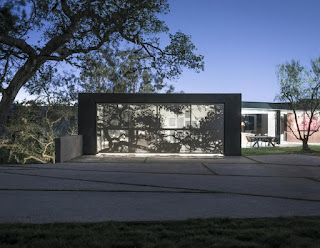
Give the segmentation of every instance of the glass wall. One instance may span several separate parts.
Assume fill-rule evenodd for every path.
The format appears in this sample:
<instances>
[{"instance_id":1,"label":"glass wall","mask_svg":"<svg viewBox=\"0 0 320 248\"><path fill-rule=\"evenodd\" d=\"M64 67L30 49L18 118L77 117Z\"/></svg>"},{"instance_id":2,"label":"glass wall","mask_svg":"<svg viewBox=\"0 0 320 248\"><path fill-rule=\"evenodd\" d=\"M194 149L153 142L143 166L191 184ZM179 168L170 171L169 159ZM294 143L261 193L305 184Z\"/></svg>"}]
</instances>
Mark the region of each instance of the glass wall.
<instances>
[{"instance_id":1,"label":"glass wall","mask_svg":"<svg viewBox=\"0 0 320 248\"><path fill-rule=\"evenodd\" d=\"M248 114L246 115L242 115L242 132L255 134L256 135L268 135L268 114Z\"/></svg>"},{"instance_id":2,"label":"glass wall","mask_svg":"<svg viewBox=\"0 0 320 248\"><path fill-rule=\"evenodd\" d=\"M242 109L241 127L242 147L247 147L248 145L248 141L247 136L255 135L256 136L263 136L276 137L276 111L270 110L258 109L260 110L248 109Z\"/></svg>"},{"instance_id":3,"label":"glass wall","mask_svg":"<svg viewBox=\"0 0 320 248\"><path fill-rule=\"evenodd\" d=\"M176 104L97 104L97 151L109 153L115 152L144 153L212 153L219 154L223 153L224 131L224 104L204 105Z\"/></svg>"}]
</instances>

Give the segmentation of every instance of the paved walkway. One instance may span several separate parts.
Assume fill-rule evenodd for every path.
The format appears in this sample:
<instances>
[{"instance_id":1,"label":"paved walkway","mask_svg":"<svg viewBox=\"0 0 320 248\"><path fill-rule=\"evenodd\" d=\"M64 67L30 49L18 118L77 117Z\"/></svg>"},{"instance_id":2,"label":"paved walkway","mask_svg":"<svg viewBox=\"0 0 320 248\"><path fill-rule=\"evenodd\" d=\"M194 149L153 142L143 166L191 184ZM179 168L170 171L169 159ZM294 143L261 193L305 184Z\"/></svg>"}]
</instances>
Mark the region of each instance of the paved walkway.
<instances>
[{"instance_id":1,"label":"paved walkway","mask_svg":"<svg viewBox=\"0 0 320 248\"><path fill-rule=\"evenodd\" d=\"M265 155L265 156L209 158L186 158L176 157L172 158L156 157L145 158L141 157L102 157L84 156L68 163L43 165L0 165L0 222L32 222L37 223L75 221L136 220L159 220L222 216L235 217L258 217L304 215L320 215L320 157L297 155Z\"/></svg>"}]
</instances>

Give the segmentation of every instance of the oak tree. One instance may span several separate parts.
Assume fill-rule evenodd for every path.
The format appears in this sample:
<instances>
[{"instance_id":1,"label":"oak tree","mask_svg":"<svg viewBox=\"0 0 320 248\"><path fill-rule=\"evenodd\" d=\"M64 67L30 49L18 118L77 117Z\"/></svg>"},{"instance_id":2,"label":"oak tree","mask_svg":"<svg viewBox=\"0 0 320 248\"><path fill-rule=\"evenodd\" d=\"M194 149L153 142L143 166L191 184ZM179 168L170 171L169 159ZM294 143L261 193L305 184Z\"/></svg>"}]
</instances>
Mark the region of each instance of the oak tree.
<instances>
[{"instance_id":1,"label":"oak tree","mask_svg":"<svg viewBox=\"0 0 320 248\"><path fill-rule=\"evenodd\" d=\"M172 93L174 89L173 85L166 82L166 78L164 74L159 74L155 69L150 66L151 59L143 50L127 49L128 50L118 51L111 53L103 50L97 60L97 56L91 54L87 54L82 61L82 66L79 81L79 85L82 91L92 93L155 93L160 91L168 93Z\"/></svg>"},{"instance_id":2,"label":"oak tree","mask_svg":"<svg viewBox=\"0 0 320 248\"><path fill-rule=\"evenodd\" d=\"M169 12L168 0L36 0L5 0L0 3L0 91L1 95L0 108L0 128L8 118L9 110L21 88L34 76L41 66L51 61L68 63L74 66L81 66L80 59L89 54L99 59L100 51L108 51L112 53L117 50L124 50L128 47L141 51L149 58L147 67L152 68L160 77L171 79L179 76L184 68L193 69L197 71L204 70L203 56L195 54L196 49L189 36L181 32L170 34L167 25L159 18ZM169 42L166 46L160 42L164 35L169 37Z\"/></svg>"}]
</instances>

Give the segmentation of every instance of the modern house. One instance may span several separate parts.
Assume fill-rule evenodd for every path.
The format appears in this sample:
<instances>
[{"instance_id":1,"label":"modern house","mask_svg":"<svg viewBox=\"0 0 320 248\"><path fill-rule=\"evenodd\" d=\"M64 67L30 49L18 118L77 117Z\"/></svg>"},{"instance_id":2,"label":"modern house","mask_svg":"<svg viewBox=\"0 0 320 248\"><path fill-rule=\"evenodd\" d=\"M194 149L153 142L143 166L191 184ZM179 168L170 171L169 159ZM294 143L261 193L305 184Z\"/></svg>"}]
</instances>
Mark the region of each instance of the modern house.
<instances>
[{"instance_id":1,"label":"modern house","mask_svg":"<svg viewBox=\"0 0 320 248\"><path fill-rule=\"evenodd\" d=\"M293 112L288 103L241 102L241 94L103 94L83 93L79 95L78 116L78 135L61 137L55 140L56 156L56 162L63 162L82 155L94 155L98 153L119 153L192 154L207 154L233 156L241 156L241 148L253 145L249 140L262 138L265 144L271 144L264 141L272 139L272 144L287 144L302 143L295 137L298 135L297 128ZM319 122L320 118L318 112L311 122L311 129L313 134L309 139L309 143L320 143ZM305 133L310 122L308 114L302 111L296 111L299 129Z\"/></svg>"},{"instance_id":2,"label":"modern house","mask_svg":"<svg viewBox=\"0 0 320 248\"><path fill-rule=\"evenodd\" d=\"M241 147L248 147L248 136L254 135L272 138L273 144L287 144L301 142L296 139L297 131L297 126L289 104L285 103L241 102L241 94L92 94L85 93L79 94L78 117L78 130L81 140L77 154L93 155L99 153L146 153L191 154L218 154L230 156L241 155ZM311 129L314 133L310 138L310 143L320 143L319 124L319 116L315 116L311 123ZM297 111L299 129L306 131L309 121L307 114L301 111ZM57 154L64 152L63 144L58 142L59 150Z\"/></svg>"}]
</instances>

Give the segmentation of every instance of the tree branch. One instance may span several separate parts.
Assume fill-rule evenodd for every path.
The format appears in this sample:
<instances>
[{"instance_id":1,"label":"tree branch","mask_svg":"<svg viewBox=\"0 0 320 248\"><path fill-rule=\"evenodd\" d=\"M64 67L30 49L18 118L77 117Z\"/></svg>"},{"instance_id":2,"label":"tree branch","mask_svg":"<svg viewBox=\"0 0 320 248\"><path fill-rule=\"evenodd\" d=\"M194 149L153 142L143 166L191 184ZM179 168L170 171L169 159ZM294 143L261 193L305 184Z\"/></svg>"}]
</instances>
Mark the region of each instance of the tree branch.
<instances>
[{"instance_id":1,"label":"tree branch","mask_svg":"<svg viewBox=\"0 0 320 248\"><path fill-rule=\"evenodd\" d=\"M31 57L33 57L37 56L37 54L36 50L29 45L25 40L12 37L5 35L0 35L0 43L2 43L12 47L15 47L26 53Z\"/></svg>"},{"instance_id":2,"label":"tree branch","mask_svg":"<svg viewBox=\"0 0 320 248\"><path fill-rule=\"evenodd\" d=\"M295 132L291 127L291 123L289 121L287 121L287 125L286 123L287 127L289 127L289 128L295 137L296 139L301 140L303 140L301 138L300 131L299 133L300 139L295 133ZM288 124L288 122L289 122L289 126Z\"/></svg>"},{"instance_id":3,"label":"tree branch","mask_svg":"<svg viewBox=\"0 0 320 248\"><path fill-rule=\"evenodd\" d=\"M4 80L7 73L8 68L9 64L9 60L10 58L8 57L6 62L3 74L0 80L0 92L3 93L4 93L4 91L2 85Z\"/></svg>"},{"instance_id":4,"label":"tree branch","mask_svg":"<svg viewBox=\"0 0 320 248\"><path fill-rule=\"evenodd\" d=\"M66 0L61 0L60 3L61 1L61 6L62 10L66 16L70 18L71 20L73 16L73 14L68 5L67 4Z\"/></svg>"}]
</instances>

